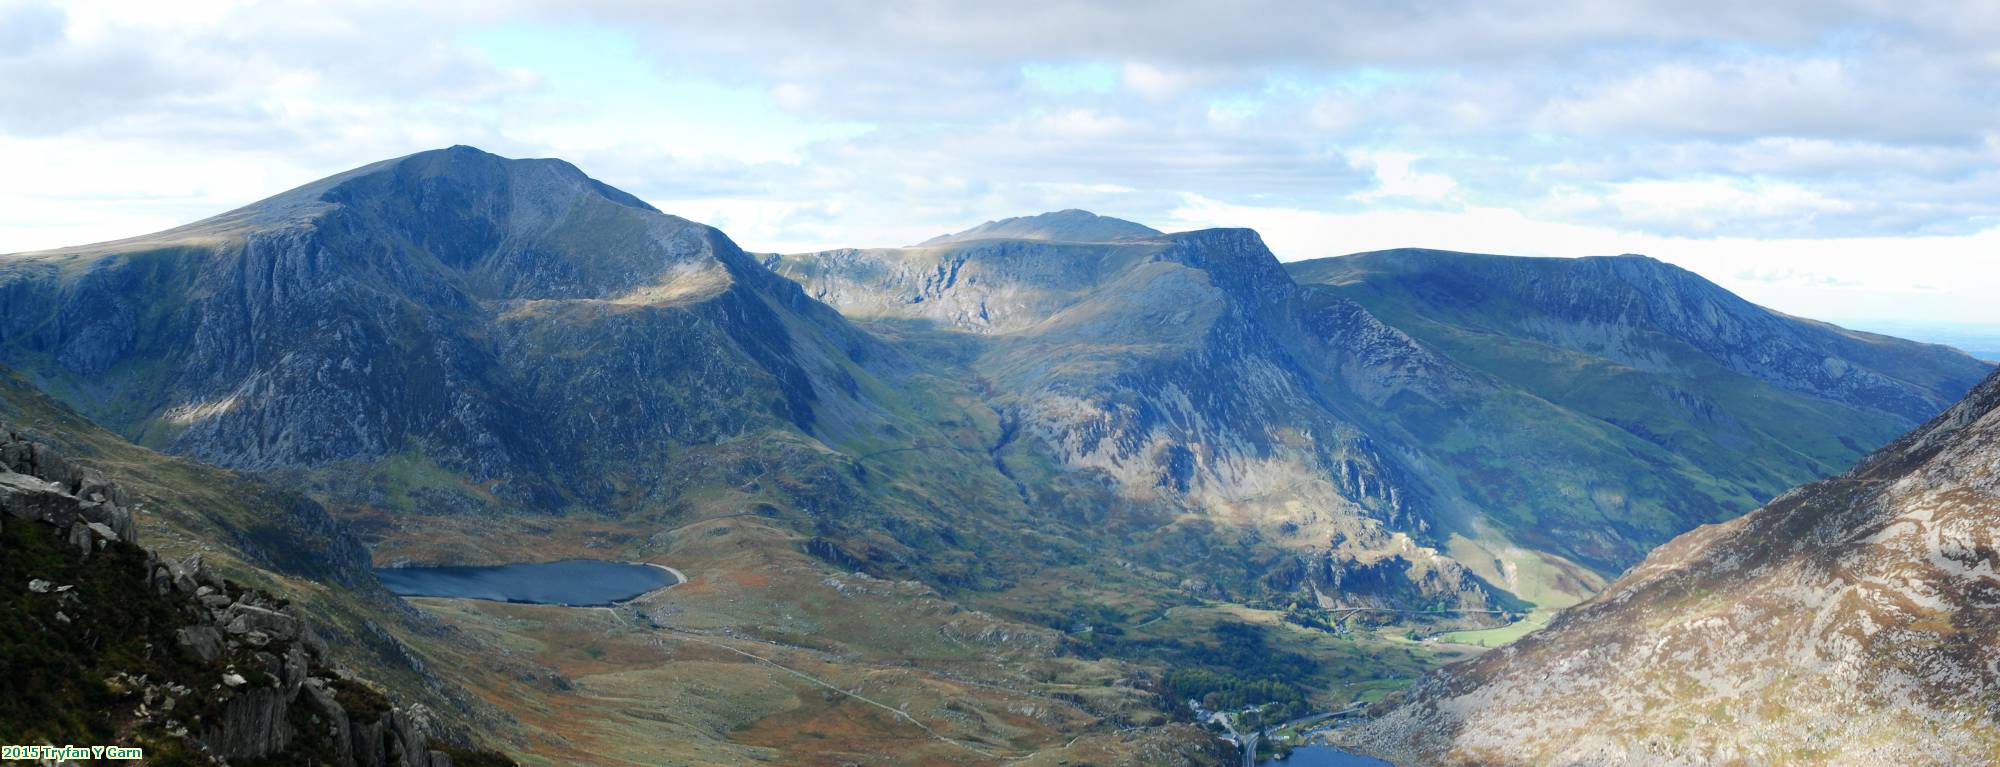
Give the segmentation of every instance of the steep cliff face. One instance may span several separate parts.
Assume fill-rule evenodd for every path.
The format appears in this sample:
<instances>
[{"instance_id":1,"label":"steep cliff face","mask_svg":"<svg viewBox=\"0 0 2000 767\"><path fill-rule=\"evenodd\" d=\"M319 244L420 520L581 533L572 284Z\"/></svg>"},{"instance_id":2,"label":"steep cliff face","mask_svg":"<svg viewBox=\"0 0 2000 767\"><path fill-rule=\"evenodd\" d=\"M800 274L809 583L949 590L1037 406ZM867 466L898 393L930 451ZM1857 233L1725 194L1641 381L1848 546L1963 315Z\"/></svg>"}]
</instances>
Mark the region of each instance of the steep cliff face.
<instances>
[{"instance_id":1,"label":"steep cliff face","mask_svg":"<svg viewBox=\"0 0 2000 767\"><path fill-rule=\"evenodd\" d=\"M10 627L0 641L11 692L0 706L0 740L21 745L89 743L140 747L157 763L216 764L254 760L339 767L450 767L455 763L511 764L496 754L472 752L435 739L437 725L421 704L409 710L394 707L383 693L338 668L319 636L292 605L218 576L196 554L179 563L140 546L125 486L0 423L0 571L9 587L1 601Z\"/></svg>"},{"instance_id":2,"label":"steep cliff face","mask_svg":"<svg viewBox=\"0 0 2000 767\"><path fill-rule=\"evenodd\" d=\"M1500 651L1446 669L1418 684L1405 701L1355 735L1366 746L1406 764L1970 764L1991 762L2000 739L1995 701L2000 692L2000 624L1993 617L2000 600L1993 533L2000 511L2000 375L1977 386L1963 401L1840 476L1801 487L1743 518L1697 530L1668 543L1590 602L1565 612L1547 629Z\"/></svg>"},{"instance_id":3,"label":"steep cliff face","mask_svg":"<svg viewBox=\"0 0 2000 767\"><path fill-rule=\"evenodd\" d=\"M488 489L462 500L543 511L607 502L657 486L657 463L644 458L774 427L829 437L843 427L822 412L856 407L849 368L867 353L867 340L786 281L774 277L713 229L665 215L554 160L508 160L458 146L367 166L200 223L136 240L10 257L0 269L0 354L96 419L148 444L234 469L308 469L401 456L462 475ZM567 483L551 479L626 474L639 476L622 489L609 479Z\"/></svg>"},{"instance_id":4,"label":"steep cliff face","mask_svg":"<svg viewBox=\"0 0 2000 767\"><path fill-rule=\"evenodd\" d=\"M1409 397L1445 407L1472 379L1349 302L1309 295L1297 287L1253 231L1222 229L1104 243L985 239L909 249L852 250L769 258L772 269L801 281L810 294L857 318L920 322L931 328L969 337L977 350L970 366L1007 427L1008 450L1033 450L1127 502L1165 515L1147 535L1176 528L1176 516L1253 533L1292 561L1260 566L1264 587L1320 593L1327 602L1487 608L1493 595L1455 561L1437 552L1438 492L1410 467L1408 452L1382 448L1349 412L1359 403Z\"/></svg>"}]
</instances>

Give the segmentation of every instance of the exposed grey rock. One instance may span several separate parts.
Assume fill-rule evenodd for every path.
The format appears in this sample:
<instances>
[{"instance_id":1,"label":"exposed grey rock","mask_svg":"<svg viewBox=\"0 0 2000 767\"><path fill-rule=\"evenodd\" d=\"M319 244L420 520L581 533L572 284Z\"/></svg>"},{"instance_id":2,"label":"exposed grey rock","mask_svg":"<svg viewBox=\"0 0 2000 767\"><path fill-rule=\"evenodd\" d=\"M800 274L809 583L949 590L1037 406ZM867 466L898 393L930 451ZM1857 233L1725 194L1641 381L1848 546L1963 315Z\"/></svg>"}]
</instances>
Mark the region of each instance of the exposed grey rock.
<instances>
[{"instance_id":1,"label":"exposed grey rock","mask_svg":"<svg viewBox=\"0 0 2000 767\"><path fill-rule=\"evenodd\" d=\"M368 722L350 720L348 740L353 744L353 756L355 764L359 767L390 767L389 751L390 745L388 741L393 735L387 723L383 718Z\"/></svg>"},{"instance_id":2,"label":"exposed grey rock","mask_svg":"<svg viewBox=\"0 0 2000 767\"><path fill-rule=\"evenodd\" d=\"M71 488L66 486L71 482L72 472L71 466L62 454L51 447L40 443L30 443L32 469L30 473L41 479L65 486L62 492L68 492Z\"/></svg>"},{"instance_id":3,"label":"exposed grey rock","mask_svg":"<svg viewBox=\"0 0 2000 767\"><path fill-rule=\"evenodd\" d=\"M210 730L203 740L210 749L227 758L254 758L281 752L288 746L294 734L286 716L288 702L284 691L271 687L254 687L240 690L225 704L220 728Z\"/></svg>"},{"instance_id":4,"label":"exposed grey rock","mask_svg":"<svg viewBox=\"0 0 2000 767\"><path fill-rule=\"evenodd\" d=\"M281 677L284 685L289 693L296 693L304 684L309 674L309 662L305 650L295 645L288 648L285 656Z\"/></svg>"},{"instance_id":5,"label":"exposed grey rock","mask_svg":"<svg viewBox=\"0 0 2000 767\"><path fill-rule=\"evenodd\" d=\"M57 527L67 527L80 517L81 505L78 500L64 492L59 485L28 475L12 473L0 473L0 509L4 509L7 515L17 519L45 522Z\"/></svg>"},{"instance_id":6,"label":"exposed grey rock","mask_svg":"<svg viewBox=\"0 0 2000 767\"><path fill-rule=\"evenodd\" d=\"M87 558L95 549L96 539L88 525L71 523L67 528L67 541L78 552L79 556Z\"/></svg>"},{"instance_id":7,"label":"exposed grey rock","mask_svg":"<svg viewBox=\"0 0 2000 767\"><path fill-rule=\"evenodd\" d=\"M1991 619L2000 585L1993 542L2000 512L2000 374L1995 374L1947 411L1840 475L1794 489L1744 517L1694 530L1662 546L1598 596L1557 616L1550 625L1505 648L1453 665L1418 682L1398 704L1365 725L1343 731L1361 745L1400 764L1712 765L1717 764L1987 764L2000 734L1988 707L2000 692L2000 623Z\"/></svg>"},{"instance_id":8,"label":"exposed grey rock","mask_svg":"<svg viewBox=\"0 0 2000 767\"><path fill-rule=\"evenodd\" d=\"M298 621L294 617L270 610L239 602L228 606L224 620L224 630L231 634L243 635L252 632L259 632L269 637L288 641L298 636Z\"/></svg>"},{"instance_id":9,"label":"exposed grey rock","mask_svg":"<svg viewBox=\"0 0 2000 767\"><path fill-rule=\"evenodd\" d=\"M319 718L320 724L330 736L329 740L336 745L337 751L330 755L336 765L351 765L355 763L354 742L348 716L324 682L317 679L308 679L301 691L301 697L310 714Z\"/></svg>"},{"instance_id":10,"label":"exposed grey rock","mask_svg":"<svg viewBox=\"0 0 2000 767\"><path fill-rule=\"evenodd\" d=\"M191 625L176 630L176 641L182 651L204 662L214 662L220 657L223 649L221 633L211 626L203 625Z\"/></svg>"}]
</instances>

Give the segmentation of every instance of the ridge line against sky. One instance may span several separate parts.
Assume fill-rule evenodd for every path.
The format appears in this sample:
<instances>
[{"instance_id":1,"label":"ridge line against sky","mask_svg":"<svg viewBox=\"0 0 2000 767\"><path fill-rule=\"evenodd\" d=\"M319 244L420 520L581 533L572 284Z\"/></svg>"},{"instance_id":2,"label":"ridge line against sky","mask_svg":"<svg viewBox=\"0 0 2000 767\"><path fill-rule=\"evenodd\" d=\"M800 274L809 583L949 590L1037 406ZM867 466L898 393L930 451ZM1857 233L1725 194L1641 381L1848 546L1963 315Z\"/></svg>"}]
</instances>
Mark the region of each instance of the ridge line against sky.
<instances>
[{"instance_id":1,"label":"ridge line against sky","mask_svg":"<svg viewBox=\"0 0 2000 767\"><path fill-rule=\"evenodd\" d=\"M474 7L226 2L61 4L0 0L0 245L6 253L132 236L183 224L366 162L461 142L509 156L558 156L673 213L716 225L753 250L908 244L991 219L1076 207L1169 229L1251 226L1286 260L1407 246L1532 255L1648 254L1689 268L1761 304L1800 315L1866 326L1911 323L2000 329L2000 39L2000 4L1829 2L1436 3L1419 10L1375 3L1076 3L1012 6L957 0L831 6L774 0L548 3L512 0Z\"/></svg>"}]
</instances>

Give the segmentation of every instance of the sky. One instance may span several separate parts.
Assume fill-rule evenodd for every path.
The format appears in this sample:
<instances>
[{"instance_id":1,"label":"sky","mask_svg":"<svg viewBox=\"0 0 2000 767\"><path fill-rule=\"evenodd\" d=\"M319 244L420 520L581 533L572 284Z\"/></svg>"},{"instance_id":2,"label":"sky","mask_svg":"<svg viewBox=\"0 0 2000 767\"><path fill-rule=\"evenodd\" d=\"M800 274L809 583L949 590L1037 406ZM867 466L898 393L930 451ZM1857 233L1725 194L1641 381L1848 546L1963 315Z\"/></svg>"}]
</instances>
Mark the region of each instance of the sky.
<instances>
[{"instance_id":1,"label":"sky","mask_svg":"<svg viewBox=\"0 0 2000 767\"><path fill-rule=\"evenodd\" d=\"M1862 327L1939 328L2000 335L2000 3L1934 3L1923 0L1318 2L884 0L864 3L746 0L409 3L98 2L61 4L0 0L0 253L134 236L199 219L366 162L460 143L515 157L561 157L669 212L715 225L752 251L908 244L1005 216L1079 207L1168 229L1251 226L1286 261L1405 246L1551 257L1640 253L1683 265L1767 307Z\"/></svg>"}]
</instances>

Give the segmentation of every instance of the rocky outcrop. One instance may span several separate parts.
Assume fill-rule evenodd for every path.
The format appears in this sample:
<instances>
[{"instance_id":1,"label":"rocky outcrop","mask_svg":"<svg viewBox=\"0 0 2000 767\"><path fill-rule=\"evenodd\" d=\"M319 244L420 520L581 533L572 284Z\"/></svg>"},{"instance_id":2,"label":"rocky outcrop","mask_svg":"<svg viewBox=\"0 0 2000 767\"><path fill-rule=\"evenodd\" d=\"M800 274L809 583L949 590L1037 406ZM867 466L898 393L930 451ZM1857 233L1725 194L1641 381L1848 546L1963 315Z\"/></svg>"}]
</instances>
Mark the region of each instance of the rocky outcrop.
<instances>
[{"instance_id":1,"label":"rocky outcrop","mask_svg":"<svg viewBox=\"0 0 2000 767\"><path fill-rule=\"evenodd\" d=\"M0 501L12 518L46 523L65 530L66 537L79 536L87 539L80 547L85 555L111 541L136 542L136 530L126 492L94 469L72 464L49 445L34 442L0 423Z\"/></svg>"},{"instance_id":2,"label":"rocky outcrop","mask_svg":"<svg viewBox=\"0 0 2000 767\"><path fill-rule=\"evenodd\" d=\"M2000 629L1995 530L2000 528L2000 375L1994 375L1948 411L1839 476L1797 488L1743 518L1693 531L1664 545L1595 598L1517 643L1433 674L1366 726L1348 731L1357 744L1406 765L1990 764L2000 733Z\"/></svg>"},{"instance_id":3,"label":"rocky outcrop","mask_svg":"<svg viewBox=\"0 0 2000 767\"><path fill-rule=\"evenodd\" d=\"M101 566L129 573L128 598L149 604L90 604L71 586L43 578L30 578L27 591L59 601L52 630L155 630L172 637L171 646L145 644L149 673L112 670L105 684L138 704L118 725L127 731L158 734L181 742L190 752L218 765L234 760L281 759L272 763L322 764L332 767L448 767L452 763L423 706L396 708L379 692L335 667L322 642L291 605L220 577L197 554L181 561L166 560L139 546L124 489L95 470L73 462L47 445L30 442L1 425L0 525L30 525L49 531L42 536L69 548L77 571ZM127 620L91 611L174 616L176 627L149 626L150 616ZM28 615L9 617L31 631L39 621ZM12 694L37 695L35 690L14 689ZM152 657L156 653L173 653L172 659ZM100 634L92 642L116 641Z\"/></svg>"}]
</instances>

